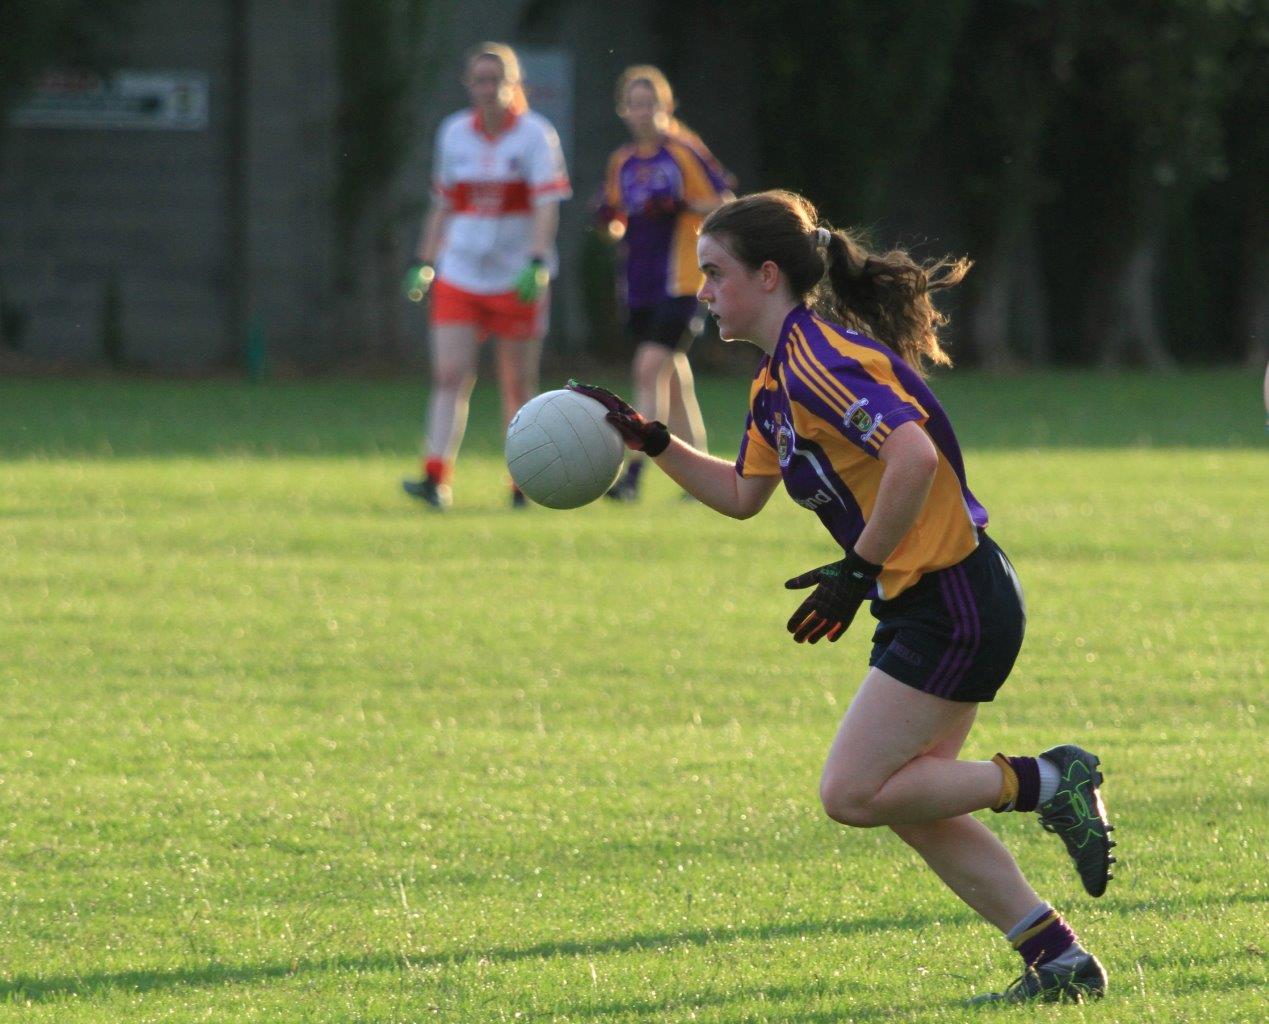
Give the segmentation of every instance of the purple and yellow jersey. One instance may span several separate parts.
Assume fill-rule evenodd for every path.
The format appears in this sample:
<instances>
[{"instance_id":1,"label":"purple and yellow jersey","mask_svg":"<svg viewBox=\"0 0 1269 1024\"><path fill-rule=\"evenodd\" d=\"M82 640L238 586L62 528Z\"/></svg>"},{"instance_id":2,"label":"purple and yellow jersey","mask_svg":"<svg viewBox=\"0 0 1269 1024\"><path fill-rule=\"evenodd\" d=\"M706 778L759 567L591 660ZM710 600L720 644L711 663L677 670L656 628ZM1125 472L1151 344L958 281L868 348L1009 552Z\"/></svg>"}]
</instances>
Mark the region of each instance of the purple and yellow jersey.
<instances>
[{"instance_id":1,"label":"purple and yellow jersey","mask_svg":"<svg viewBox=\"0 0 1269 1024\"><path fill-rule=\"evenodd\" d=\"M905 422L921 423L938 451L939 463L932 489L913 527L885 563L876 588L877 596L890 600L915 583L925 573L959 563L978 546L978 528L987 526L988 514L968 488L961 451L947 415L922 378L886 346L866 336L820 319L802 306L789 314L773 354L762 359L751 389L749 414L735 469L741 476L780 476L795 502L815 512L843 550L851 551L874 507L883 468L877 452L893 430Z\"/></svg>"},{"instance_id":2,"label":"purple and yellow jersey","mask_svg":"<svg viewBox=\"0 0 1269 1024\"><path fill-rule=\"evenodd\" d=\"M719 199L728 186L725 173L705 148L690 136L666 136L655 150L648 151L632 144L621 147L610 158L604 186L604 204L626 216L627 226L624 238L626 302L632 309L654 305L669 297L695 295L701 283L695 247L703 216L687 208L673 215L647 216L641 212L651 203L662 201L688 203Z\"/></svg>"}]
</instances>

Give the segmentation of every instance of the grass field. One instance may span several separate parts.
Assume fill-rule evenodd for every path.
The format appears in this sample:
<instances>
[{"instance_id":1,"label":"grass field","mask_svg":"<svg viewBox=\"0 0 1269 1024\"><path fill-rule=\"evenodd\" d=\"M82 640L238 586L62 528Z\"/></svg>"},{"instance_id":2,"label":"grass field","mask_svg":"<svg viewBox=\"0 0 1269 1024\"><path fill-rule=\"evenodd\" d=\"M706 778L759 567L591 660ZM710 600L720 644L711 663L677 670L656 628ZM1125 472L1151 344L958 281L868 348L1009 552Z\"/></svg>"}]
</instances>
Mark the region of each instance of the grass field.
<instances>
[{"instance_id":1,"label":"grass field","mask_svg":"<svg viewBox=\"0 0 1269 1024\"><path fill-rule=\"evenodd\" d=\"M1032 751L1075 737L1102 755L1122 863L1105 898L1085 898L1058 842L1026 816L983 815L1109 968L1112 995L1099 1006L970 1011L960 1001L1016 974L1015 953L955 901L886 830L845 831L821 815L815 791L822 756L865 664L866 624L835 646L796 647L782 628L791 606L782 580L833 556L814 518L778 495L759 518L737 524L684 501L660 478L640 505L515 513L506 507L494 395L479 390L450 515L426 515L398 492L411 468L423 397L417 385L353 382L252 386L104 381L0 381L0 911L0 1021L633 1022L1064 1020L1262 1022L1266 1015L1269 803L1265 777L1269 465L1256 375L1216 372L1166 377L1055 374L998 381L956 371L936 383L960 428L973 485L1029 591L1029 642L1000 700L983 709L966 755ZM745 382L709 380L702 392L716 452L731 455L743 413Z\"/></svg>"}]
</instances>

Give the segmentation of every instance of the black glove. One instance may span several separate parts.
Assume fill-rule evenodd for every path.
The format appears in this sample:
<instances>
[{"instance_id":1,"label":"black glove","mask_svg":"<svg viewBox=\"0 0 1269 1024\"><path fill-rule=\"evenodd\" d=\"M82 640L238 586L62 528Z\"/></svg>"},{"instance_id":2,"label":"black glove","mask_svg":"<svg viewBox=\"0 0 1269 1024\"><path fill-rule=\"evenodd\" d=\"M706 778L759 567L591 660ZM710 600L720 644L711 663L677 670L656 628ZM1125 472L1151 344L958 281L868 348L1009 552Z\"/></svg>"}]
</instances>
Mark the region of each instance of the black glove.
<instances>
[{"instance_id":1,"label":"black glove","mask_svg":"<svg viewBox=\"0 0 1269 1024\"><path fill-rule=\"evenodd\" d=\"M850 625L859 607L882 570L882 566L866 561L852 551L843 560L814 569L787 581L786 588L796 590L814 586L815 590L803 601L788 622L787 629L798 643L807 642L814 644L824 637L833 643L842 636Z\"/></svg>"},{"instance_id":2,"label":"black glove","mask_svg":"<svg viewBox=\"0 0 1269 1024\"><path fill-rule=\"evenodd\" d=\"M598 401L609 410L606 418L621 435L627 447L655 458L664 452L670 441L671 436L667 427L659 421L649 421L617 395L602 387L584 384L571 378L566 384L567 388Z\"/></svg>"}]
</instances>

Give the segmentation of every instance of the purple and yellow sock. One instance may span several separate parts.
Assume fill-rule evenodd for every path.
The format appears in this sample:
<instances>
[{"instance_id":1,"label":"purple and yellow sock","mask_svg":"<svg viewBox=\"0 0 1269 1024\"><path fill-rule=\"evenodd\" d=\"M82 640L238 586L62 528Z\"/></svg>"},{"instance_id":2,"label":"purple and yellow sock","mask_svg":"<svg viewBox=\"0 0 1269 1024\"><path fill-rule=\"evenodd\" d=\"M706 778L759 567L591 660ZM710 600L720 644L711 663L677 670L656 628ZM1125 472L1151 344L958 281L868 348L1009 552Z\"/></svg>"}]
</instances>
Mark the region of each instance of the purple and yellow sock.
<instances>
[{"instance_id":1,"label":"purple and yellow sock","mask_svg":"<svg viewBox=\"0 0 1269 1024\"><path fill-rule=\"evenodd\" d=\"M1082 952L1076 935L1059 914L1048 903L1043 903L1019 922L1006 936L1028 967L1038 967L1066 957L1070 960L1070 954Z\"/></svg>"},{"instance_id":2,"label":"purple and yellow sock","mask_svg":"<svg viewBox=\"0 0 1269 1024\"><path fill-rule=\"evenodd\" d=\"M1040 770L1036 757L1008 757L998 752L991 760L1002 769L1002 785L1000 794L992 810L996 812L1017 811L1035 811L1039 803L1040 785Z\"/></svg>"}]
</instances>

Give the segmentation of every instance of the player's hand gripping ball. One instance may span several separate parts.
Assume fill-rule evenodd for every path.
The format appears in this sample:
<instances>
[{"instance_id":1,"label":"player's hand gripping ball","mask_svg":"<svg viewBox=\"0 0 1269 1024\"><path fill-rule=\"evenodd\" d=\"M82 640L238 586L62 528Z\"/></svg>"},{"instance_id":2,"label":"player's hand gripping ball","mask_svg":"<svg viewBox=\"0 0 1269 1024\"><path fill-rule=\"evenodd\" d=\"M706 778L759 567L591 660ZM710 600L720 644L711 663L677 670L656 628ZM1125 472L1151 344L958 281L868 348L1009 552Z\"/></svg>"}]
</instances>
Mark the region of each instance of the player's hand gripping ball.
<instances>
[{"instance_id":1,"label":"player's hand gripping ball","mask_svg":"<svg viewBox=\"0 0 1269 1024\"><path fill-rule=\"evenodd\" d=\"M568 389L589 397L601 403L608 411L606 418L619 432L627 447L635 451L640 451L651 457L660 456L668 446L671 436L667 427L659 421L649 421L616 394L602 387L582 383L571 378L566 385Z\"/></svg>"},{"instance_id":2,"label":"player's hand gripping ball","mask_svg":"<svg viewBox=\"0 0 1269 1024\"><path fill-rule=\"evenodd\" d=\"M624 453L622 437L608 420L608 409L598 401L574 390L562 389L538 395L520 409L510 423L505 441L505 456L512 479L525 495L538 504L557 509L577 508L596 500L613 486L621 469Z\"/></svg>"}]
</instances>

